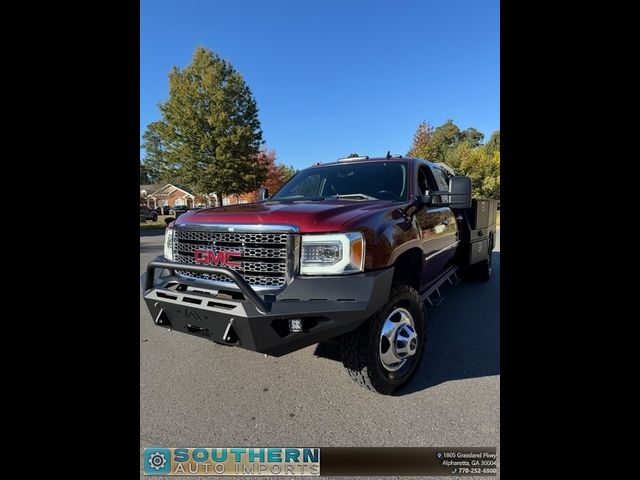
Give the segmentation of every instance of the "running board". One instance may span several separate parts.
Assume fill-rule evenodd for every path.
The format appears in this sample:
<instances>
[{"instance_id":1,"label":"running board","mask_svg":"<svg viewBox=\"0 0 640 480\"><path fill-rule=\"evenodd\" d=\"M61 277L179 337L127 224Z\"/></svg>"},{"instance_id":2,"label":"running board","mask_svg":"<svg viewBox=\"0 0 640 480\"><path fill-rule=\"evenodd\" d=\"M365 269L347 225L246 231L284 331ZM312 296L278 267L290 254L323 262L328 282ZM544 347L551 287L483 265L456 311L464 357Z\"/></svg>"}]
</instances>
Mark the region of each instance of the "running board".
<instances>
[{"instance_id":1,"label":"running board","mask_svg":"<svg viewBox=\"0 0 640 480\"><path fill-rule=\"evenodd\" d=\"M447 281L452 285L456 285L461 281L457 273L459 266L452 266L440 275L426 291L421 294L423 301L427 301L431 307L437 307L445 298L441 293L439 287ZM430 298L434 293L436 294L435 298Z\"/></svg>"},{"instance_id":2,"label":"running board","mask_svg":"<svg viewBox=\"0 0 640 480\"><path fill-rule=\"evenodd\" d=\"M435 291L430 294L436 293L436 294L435 298L431 298L430 296L426 296L426 300L429 304L430 306L435 307L439 306L441 304L445 297L441 295L439 288L436 288Z\"/></svg>"},{"instance_id":3,"label":"running board","mask_svg":"<svg viewBox=\"0 0 640 480\"><path fill-rule=\"evenodd\" d=\"M457 272L455 272L447 278L448 282L453 286L454 286L458 285L461 281L461 279L458 275Z\"/></svg>"}]
</instances>

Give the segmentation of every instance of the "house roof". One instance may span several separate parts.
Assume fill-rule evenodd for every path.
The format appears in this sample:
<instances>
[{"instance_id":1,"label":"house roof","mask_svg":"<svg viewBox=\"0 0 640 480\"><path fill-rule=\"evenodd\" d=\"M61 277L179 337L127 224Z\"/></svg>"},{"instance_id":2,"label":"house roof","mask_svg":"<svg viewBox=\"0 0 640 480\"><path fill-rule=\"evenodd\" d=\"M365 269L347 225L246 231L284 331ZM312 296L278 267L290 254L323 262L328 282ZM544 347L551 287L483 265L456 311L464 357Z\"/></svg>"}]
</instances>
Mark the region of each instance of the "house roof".
<instances>
[{"instance_id":1,"label":"house roof","mask_svg":"<svg viewBox=\"0 0 640 480\"><path fill-rule=\"evenodd\" d=\"M157 191L158 189L158 185L156 184L151 184L147 185L140 185L140 191L146 191L147 193L151 193Z\"/></svg>"},{"instance_id":2,"label":"house roof","mask_svg":"<svg viewBox=\"0 0 640 480\"><path fill-rule=\"evenodd\" d=\"M195 195L192 189L188 187L182 185L178 185L174 184L175 187L183 191L192 195Z\"/></svg>"},{"instance_id":3,"label":"house roof","mask_svg":"<svg viewBox=\"0 0 640 480\"><path fill-rule=\"evenodd\" d=\"M158 194L159 194L168 187L172 188L171 192L167 192L167 195L168 194L177 189L185 193L184 197L185 196L195 197L191 190L186 187L180 186L173 184L168 183L163 186L155 190L152 194L148 195L148 197L154 197Z\"/></svg>"}]
</instances>

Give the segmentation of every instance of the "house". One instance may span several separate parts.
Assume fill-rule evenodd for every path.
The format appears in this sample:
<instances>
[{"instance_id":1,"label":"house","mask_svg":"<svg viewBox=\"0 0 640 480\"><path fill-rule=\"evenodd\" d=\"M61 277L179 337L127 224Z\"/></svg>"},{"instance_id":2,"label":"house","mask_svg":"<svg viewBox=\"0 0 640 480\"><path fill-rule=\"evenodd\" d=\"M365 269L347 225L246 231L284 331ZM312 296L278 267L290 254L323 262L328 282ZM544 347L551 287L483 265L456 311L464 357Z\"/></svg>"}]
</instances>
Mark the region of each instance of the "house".
<instances>
[{"instance_id":1,"label":"house","mask_svg":"<svg viewBox=\"0 0 640 480\"><path fill-rule=\"evenodd\" d=\"M168 205L171 208L184 205L191 209L197 206L217 206L215 194L212 193L207 196L196 195L187 187L167 183L167 184L140 185L140 202L152 208ZM222 199L222 206L251 203L258 200L258 191L237 195L225 195Z\"/></svg>"},{"instance_id":2,"label":"house","mask_svg":"<svg viewBox=\"0 0 640 480\"><path fill-rule=\"evenodd\" d=\"M258 200L258 191L248 193L239 195L233 195L223 196L222 203L224 206L229 205L243 204L250 203L254 202ZM212 197L212 201L213 199L216 197Z\"/></svg>"},{"instance_id":3,"label":"house","mask_svg":"<svg viewBox=\"0 0 640 480\"><path fill-rule=\"evenodd\" d=\"M147 185L140 185L140 195L141 203L146 199L148 195L154 192L159 189L160 185L156 184L151 184Z\"/></svg>"},{"instance_id":4,"label":"house","mask_svg":"<svg viewBox=\"0 0 640 480\"><path fill-rule=\"evenodd\" d=\"M142 187L153 187L149 185L141 185L141 202L143 198L146 200L147 206L154 208L161 206L168 206L172 208L178 206L186 206L193 209L196 204L196 197L188 188L168 183L150 193ZM143 197L143 191L145 191L145 195Z\"/></svg>"}]
</instances>

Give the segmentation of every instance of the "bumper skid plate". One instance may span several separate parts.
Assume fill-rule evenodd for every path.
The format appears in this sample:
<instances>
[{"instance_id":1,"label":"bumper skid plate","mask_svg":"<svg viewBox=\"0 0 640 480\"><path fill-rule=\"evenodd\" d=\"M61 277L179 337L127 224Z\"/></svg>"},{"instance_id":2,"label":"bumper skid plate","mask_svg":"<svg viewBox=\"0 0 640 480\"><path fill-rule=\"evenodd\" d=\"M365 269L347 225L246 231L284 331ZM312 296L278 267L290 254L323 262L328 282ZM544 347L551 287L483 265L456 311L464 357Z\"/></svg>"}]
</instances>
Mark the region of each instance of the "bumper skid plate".
<instances>
[{"instance_id":1,"label":"bumper skid plate","mask_svg":"<svg viewBox=\"0 0 640 480\"><path fill-rule=\"evenodd\" d=\"M280 292L261 296L237 273L227 268L171 262L159 257L150 263L142 279L143 296L156 325L173 330L202 337L223 344L232 345L275 356L280 356L316 343L325 341L353 330L385 304L391 287L393 268L345 276L319 277L297 277ZM175 270L214 274L227 276L238 287L230 291L211 290L205 281L176 275ZM302 331L294 333L289 330L289 319L301 319Z\"/></svg>"}]
</instances>

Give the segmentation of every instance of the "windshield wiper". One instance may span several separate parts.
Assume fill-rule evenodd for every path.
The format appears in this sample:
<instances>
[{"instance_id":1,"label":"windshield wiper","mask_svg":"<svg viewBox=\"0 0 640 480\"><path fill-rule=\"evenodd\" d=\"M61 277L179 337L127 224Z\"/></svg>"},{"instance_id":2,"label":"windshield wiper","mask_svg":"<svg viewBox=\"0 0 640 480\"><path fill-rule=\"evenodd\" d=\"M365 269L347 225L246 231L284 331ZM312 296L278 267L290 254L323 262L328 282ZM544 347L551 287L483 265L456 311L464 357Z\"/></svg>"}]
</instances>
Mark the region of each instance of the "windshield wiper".
<instances>
[{"instance_id":1,"label":"windshield wiper","mask_svg":"<svg viewBox=\"0 0 640 480\"><path fill-rule=\"evenodd\" d=\"M322 201L326 199L356 199L375 200L379 199L362 193L354 193L352 194L339 194L328 196L302 196L300 195L277 198L272 197L264 201L267 203L274 202L285 202L308 201Z\"/></svg>"},{"instance_id":2,"label":"windshield wiper","mask_svg":"<svg viewBox=\"0 0 640 480\"><path fill-rule=\"evenodd\" d=\"M306 201L316 201L325 200L326 197L322 196L288 196L290 197L274 198L270 198L264 201L267 202L278 202L282 201L283 202Z\"/></svg>"},{"instance_id":3,"label":"windshield wiper","mask_svg":"<svg viewBox=\"0 0 640 480\"><path fill-rule=\"evenodd\" d=\"M356 198L360 198L370 200L378 200L378 198L370 196L365 194L359 193L355 193L351 194L337 194L333 196L329 197L332 198L343 199Z\"/></svg>"}]
</instances>

